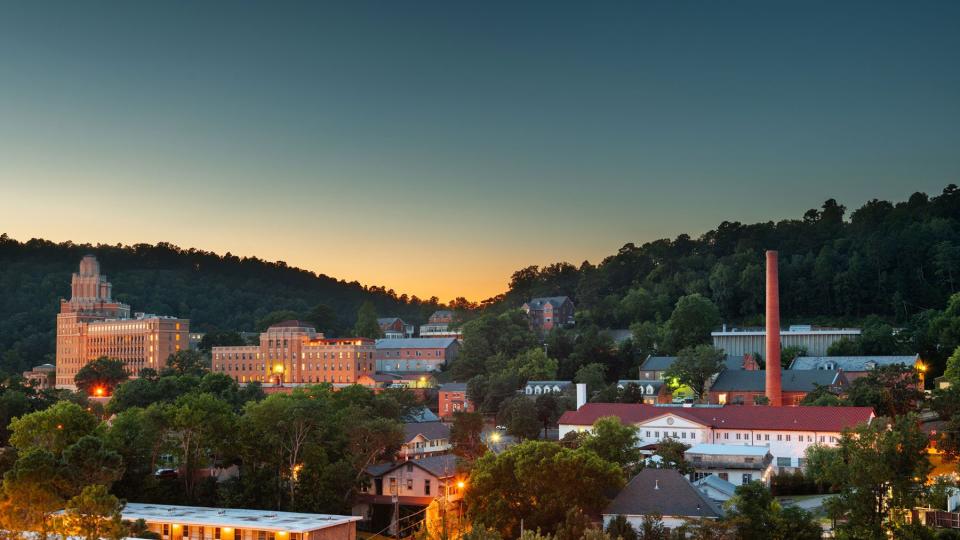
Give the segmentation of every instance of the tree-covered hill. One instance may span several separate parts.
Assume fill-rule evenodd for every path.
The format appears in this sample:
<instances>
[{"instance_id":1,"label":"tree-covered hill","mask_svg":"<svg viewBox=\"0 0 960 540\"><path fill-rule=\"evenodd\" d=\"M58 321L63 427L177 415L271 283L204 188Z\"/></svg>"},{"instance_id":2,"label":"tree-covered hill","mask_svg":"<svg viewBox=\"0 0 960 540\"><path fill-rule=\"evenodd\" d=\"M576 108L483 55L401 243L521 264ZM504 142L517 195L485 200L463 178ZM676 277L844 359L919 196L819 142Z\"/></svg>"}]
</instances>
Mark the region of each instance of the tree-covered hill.
<instances>
[{"instance_id":1,"label":"tree-covered hill","mask_svg":"<svg viewBox=\"0 0 960 540\"><path fill-rule=\"evenodd\" d=\"M275 262L182 248L168 244L124 246L61 244L35 239L20 243L4 234L0 240L0 371L14 373L43 362L52 362L55 342L54 327L60 299L69 297L71 274L76 271L83 254L94 253L100 262L102 271L113 284L113 298L131 305L131 310L190 318L192 329L199 331L257 330L258 323L276 316L293 315L315 321L327 332L345 331L353 323L360 305L369 300L381 315L399 316L412 323L422 322L438 305L437 299L422 300L378 287L365 287L356 282L349 283Z\"/></svg>"},{"instance_id":2,"label":"tree-covered hill","mask_svg":"<svg viewBox=\"0 0 960 540\"><path fill-rule=\"evenodd\" d=\"M516 307L533 296L570 295L575 302L583 320L604 327L624 328L635 322L667 319L679 297L697 292L713 300L728 323L759 324L762 320L764 296L764 249L779 250L782 319L786 322L858 323L871 314L898 325L927 310L944 308L950 295L960 289L960 190L952 183L937 197L915 192L906 202L869 201L845 219L846 208L831 199L797 219L751 224L727 222L695 239L685 235L638 245L628 244L596 265L559 263L540 268L533 266L514 272L508 292L484 303L496 307Z\"/></svg>"}]
</instances>

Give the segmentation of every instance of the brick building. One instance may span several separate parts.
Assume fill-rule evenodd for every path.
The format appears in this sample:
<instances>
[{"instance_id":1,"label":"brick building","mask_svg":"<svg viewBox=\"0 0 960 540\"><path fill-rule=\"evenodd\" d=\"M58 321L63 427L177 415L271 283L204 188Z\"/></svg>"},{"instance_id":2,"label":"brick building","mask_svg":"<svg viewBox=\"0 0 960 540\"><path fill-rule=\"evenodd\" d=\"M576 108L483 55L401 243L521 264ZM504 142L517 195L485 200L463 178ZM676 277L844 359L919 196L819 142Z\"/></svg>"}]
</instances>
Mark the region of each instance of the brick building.
<instances>
[{"instance_id":1,"label":"brick building","mask_svg":"<svg viewBox=\"0 0 960 540\"><path fill-rule=\"evenodd\" d=\"M96 256L88 255L82 259L78 272L73 274L71 284L71 298L60 302L60 312L57 316L56 363L56 386L60 388L75 389L75 375L88 362L103 356L122 360L129 375L135 378L143 368L161 369L171 354L189 347L189 320L141 313L130 318L130 306L111 299L112 285L101 272Z\"/></svg>"},{"instance_id":2,"label":"brick building","mask_svg":"<svg viewBox=\"0 0 960 540\"><path fill-rule=\"evenodd\" d=\"M712 404L755 405L755 400L765 395L765 371L725 370L719 374L707 393L707 401ZM817 385L827 387L839 394L848 384L843 372L810 370L783 370L781 380L782 406L797 406Z\"/></svg>"},{"instance_id":3,"label":"brick building","mask_svg":"<svg viewBox=\"0 0 960 540\"><path fill-rule=\"evenodd\" d=\"M260 345L215 347L211 350L213 371L225 373L241 383L256 381L264 383L306 384L326 382L336 384L356 384L374 373L375 340L365 338L344 338L326 339L310 325L299 321L290 320L275 324L260 334Z\"/></svg>"},{"instance_id":4,"label":"brick building","mask_svg":"<svg viewBox=\"0 0 960 540\"><path fill-rule=\"evenodd\" d=\"M531 327L538 331L546 332L556 327L570 326L574 324L574 303L566 296L535 298L526 303L522 307L530 319Z\"/></svg>"},{"instance_id":5,"label":"brick building","mask_svg":"<svg viewBox=\"0 0 960 540\"><path fill-rule=\"evenodd\" d=\"M393 373L437 371L449 361L455 358L459 348L459 343L455 338L441 338L380 339L376 343L376 368L378 372L389 372Z\"/></svg>"},{"instance_id":6,"label":"brick building","mask_svg":"<svg viewBox=\"0 0 960 540\"><path fill-rule=\"evenodd\" d=\"M474 405L466 396L467 386L465 383L446 383L439 386L438 393L438 412L440 417L444 419L451 419L454 413L459 411L472 412L476 411Z\"/></svg>"}]
</instances>

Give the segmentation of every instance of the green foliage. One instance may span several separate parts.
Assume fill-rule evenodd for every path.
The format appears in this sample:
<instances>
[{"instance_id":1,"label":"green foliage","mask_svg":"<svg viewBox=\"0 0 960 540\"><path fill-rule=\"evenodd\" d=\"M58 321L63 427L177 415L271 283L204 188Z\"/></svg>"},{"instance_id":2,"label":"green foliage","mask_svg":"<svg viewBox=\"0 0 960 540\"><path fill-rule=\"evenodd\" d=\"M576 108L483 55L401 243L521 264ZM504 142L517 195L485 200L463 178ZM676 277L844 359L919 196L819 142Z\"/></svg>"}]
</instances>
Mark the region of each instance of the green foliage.
<instances>
[{"instance_id":1,"label":"green foliage","mask_svg":"<svg viewBox=\"0 0 960 540\"><path fill-rule=\"evenodd\" d=\"M378 322L378 318L376 309L372 302L367 301L360 306L357 312L357 319L353 329L354 336L376 339L382 338L384 334Z\"/></svg>"},{"instance_id":2,"label":"green foliage","mask_svg":"<svg viewBox=\"0 0 960 540\"><path fill-rule=\"evenodd\" d=\"M957 347L947 360L944 376L954 385L960 385L960 347Z\"/></svg>"},{"instance_id":3,"label":"green foliage","mask_svg":"<svg viewBox=\"0 0 960 540\"><path fill-rule=\"evenodd\" d=\"M453 447L453 452L460 457L471 462L483 455L487 449L480 437L485 423L483 417L480 413L474 412L456 411L453 415L453 422L451 428L450 441Z\"/></svg>"},{"instance_id":4,"label":"green foliage","mask_svg":"<svg viewBox=\"0 0 960 540\"><path fill-rule=\"evenodd\" d=\"M693 472L694 468L685 458L684 453L690 446L670 438L666 438L658 442L654 455L661 457L660 468L671 468L676 469L682 474L687 474Z\"/></svg>"},{"instance_id":5,"label":"green foliage","mask_svg":"<svg viewBox=\"0 0 960 540\"><path fill-rule=\"evenodd\" d=\"M587 392L589 396L605 387L605 378L606 366L600 363L591 363L583 366L578 369L574 377L574 382L587 385Z\"/></svg>"},{"instance_id":6,"label":"green foliage","mask_svg":"<svg viewBox=\"0 0 960 540\"><path fill-rule=\"evenodd\" d=\"M610 521L607 526L606 531L610 538L626 540L638 540L638 536L637 532L624 515L615 515ZM661 539L666 540L666 530ZM662 522L659 524L660 529L664 529Z\"/></svg>"},{"instance_id":7,"label":"green foliage","mask_svg":"<svg viewBox=\"0 0 960 540\"><path fill-rule=\"evenodd\" d=\"M210 370L209 362L197 351L191 350L180 350L172 354L167 358L165 368L161 371L160 375L191 375L197 377L201 377Z\"/></svg>"},{"instance_id":8,"label":"green foliage","mask_svg":"<svg viewBox=\"0 0 960 540\"><path fill-rule=\"evenodd\" d=\"M706 386L711 377L724 369L724 352L710 345L698 345L682 349L677 354L677 358L664 375L668 380L676 378L681 384L689 386L698 399L703 399Z\"/></svg>"},{"instance_id":9,"label":"green foliage","mask_svg":"<svg viewBox=\"0 0 960 540\"><path fill-rule=\"evenodd\" d=\"M665 350L675 351L710 343L711 338L710 333L721 324L720 312L711 300L699 294L693 294L680 297L664 329Z\"/></svg>"},{"instance_id":10,"label":"green foliage","mask_svg":"<svg viewBox=\"0 0 960 540\"><path fill-rule=\"evenodd\" d=\"M799 346L788 346L781 349L781 365L782 369L788 369L794 359L800 356L806 356L807 352L806 348Z\"/></svg>"},{"instance_id":11,"label":"green foliage","mask_svg":"<svg viewBox=\"0 0 960 540\"><path fill-rule=\"evenodd\" d=\"M618 464L628 473L640 462L640 453L637 445L638 439L638 431L635 426L623 424L617 416L602 417L595 422L586 438L582 443L581 448L595 453L604 460Z\"/></svg>"},{"instance_id":12,"label":"green foliage","mask_svg":"<svg viewBox=\"0 0 960 540\"><path fill-rule=\"evenodd\" d=\"M784 508L774 499L770 491L761 482L755 481L737 487L735 494L725 505L729 508L724 518L736 526L738 540L819 540L822 535L822 529L810 513L796 507Z\"/></svg>"},{"instance_id":13,"label":"green foliage","mask_svg":"<svg viewBox=\"0 0 960 540\"><path fill-rule=\"evenodd\" d=\"M229 254L221 255L194 249L182 249L167 243L128 246L55 243L39 239L18 242L0 233L0 285L7 293L0 309L0 373L18 373L44 362L53 363L55 347L55 322L60 298L70 297L69 277L83 256L91 253L97 256L113 285L114 297L140 311L190 318L192 332L255 331L257 322L275 311L291 311L300 319L317 323L327 321L315 310L321 303L344 318L331 328L321 327L317 330L338 330L354 325L353 315L363 302L372 302L380 312L401 317L411 323L422 323L430 313L441 307L436 297L428 300L398 294L383 287L336 280L327 276L291 267L283 262L267 262L254 257L242 258Z\"/></svg>"},{"instance_id":14,"label":"green foliage","mask_svg":"<svg viewBox=\"0 0 960 540\"><path fill-rule=\"evenodd\" d=\"M121 513L122 505L116 497L110 494L106 487L102 485L88 485L77 495L68 501L63 516L67 531L72 531L85 540L120 540L126 536L126 530L121 519Z\"/></svg>"},{"instance_id":15,"label":"green foliage","mask_svg":"<svg viewBox=\"0 0 960 540\"><path fill-rule=\"evenodd\" d=\"M557 376L558 363L556 359L549 358L544 350L540 346L521 352L513 358L507 361L504 371L512 375L516 375L521 384L525 384L528 380L555 380Z\"/></svg>"},{"instance_id":16,"label":"green foliage","mask_svg":"<svg viewBox=\"0 0 960 540\"><path fill-rule=\"evenodd\" d=\"M528 530L540 529L549 533L565 522L568 510L576 508L588 515L598 513L608 504L607 493L620 488L624 481L620 466L602 459L593 452L582 449L574 450L545 441L528 441L511 447L500 454L487 453L477 461L471 473L466 499L470 519L474 526L494 528L505 537L518 536L521 518Z\"/></svg>"},{"instance_id":17,"label":"green foliage","mask_svg":"<svg viewBox=\"0 0 960 540\"><path fill-rule=\"evenodd\" d=\"M34 448L22 452L11 470L3 476L3 499L0 503L0 523L4 530L23 531L37 531L43 539L51 528L51 515L62 507L63 499L58 488L58 472L59 466L57 458L54 454L42 448Z\"/></svg>"},{"instance_id":18,"label":"green foliage","mask_svg":"<svg viewBox=\"0 0 960 540\"><path fill-rule=\"evenodd\" d=\"M507 433L521 440L538 438L541 426L536 405L530 398L519 396L504 401L498 411L497 418L499 424L506 426Z\"/></svg>"},{"instance_id":19,"label":"green foliage","mask_svg":"<svg viewBox=\"0 0 960 540\"><path fill-rule=\"evenodd\" d=\"M844 431L836 447L814 446L807 449L807 472L814 480L834 486L840 493L828 503L828 514L835 519L844 519L838 528L852 538L880 538L893 531L905 522L906 514L924 497L926 477L932 468L927 455L927 436L919 427L916 415L904 415L888 422L881 419Z\"/></svg>"},{"instance_id":20,"label":"green foliage","mask_svg":"<svg viewBox=\"0 0 960 540\"><path fill-rule=\"evenodd\" d=\"M912 366L886 365L877 367L864 376L857 378L847 389L845 398L848 403L855 406L872 406L877 416L891 417L904 415L917 409L917 404L924 399L924 393L920 387L918 374Z\"/></svg>"},{"instance_id":21,"label":"green foliage","mask_svg":"<svg viewBox=\"0 0 960 540\"><path fill-rule=\"evenodd\" d=\"M535 405L538 419L541 423L545 432L551 426L556 424L564 412L573 409L573 405L569 397L557 395L552 393L539 395L535 400Z\"/></svg>"},{"instance_id":22,"label":"green foliage","mask_svg":"<svg viewBox=\"0 0 960 540\"><path fill-rule=\"evenodd\" d=\"M463 325L463 343L459 353L450 366L451 373L456 380L468 380L478 375L491 375L503 368L495 358L499 357L505 361L513 358L522 352L538 346L537 337L530 328L526 315L521 310L513 310L501 314L487 313Z\"/></svg>"},{"instance_id":23,"label":"green foliage","mask_svg":"<svg viewBox=\"0 0 960 540\"><path fill-rule=\"evenodd\" d=\"M10 443L20 452L26 452L32 449L44 449L59 457L67 447L75 443L83 437L92 434L99 424L96 418L77 404L61 401L49 408L16 418L10 424Z\"/></svg>"},{"instance_id":24,"label":"green foliage","mask_svg":"<svg viewBox=\"0 0 960 540\"><path fill-rule=\"evenodd\" d=\"M105 395L109 395L118 385L127 380L128 376L125 370L123 361L104 357L99 357L80 368L75 375L75 383L79 390L92 396L96 388L102 388Z\"/></svg>"}]
</instances>

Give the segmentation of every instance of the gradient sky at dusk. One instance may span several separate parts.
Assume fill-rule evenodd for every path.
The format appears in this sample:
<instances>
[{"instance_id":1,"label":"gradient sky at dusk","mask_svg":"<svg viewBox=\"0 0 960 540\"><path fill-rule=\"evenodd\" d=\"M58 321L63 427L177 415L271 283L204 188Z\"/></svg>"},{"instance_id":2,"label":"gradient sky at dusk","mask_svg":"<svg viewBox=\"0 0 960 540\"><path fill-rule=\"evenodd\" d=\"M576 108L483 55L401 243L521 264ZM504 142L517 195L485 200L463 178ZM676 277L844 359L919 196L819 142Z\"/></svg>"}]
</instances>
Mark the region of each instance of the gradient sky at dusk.
<instances>
[{"instance_id":1,"label":"gradient sky at dusk","mask_svg":"<svg viewBox=\"0 0 960 540\"><path fill-rule=\"evenodd\" d=\"M794 217L832 197L852 208L873 197L902 200L915 191L937 192L960 177L960 2L474 2L71 2L7 2L0 10L0 231L22 240L32 237L97 243L171 242L186 247L256 256L421 296L485 298L503 291L512 271L534 263L597 261L622 246L686 232L697 235L726 219L748 222Z\"/></svg>"}]
</instances>

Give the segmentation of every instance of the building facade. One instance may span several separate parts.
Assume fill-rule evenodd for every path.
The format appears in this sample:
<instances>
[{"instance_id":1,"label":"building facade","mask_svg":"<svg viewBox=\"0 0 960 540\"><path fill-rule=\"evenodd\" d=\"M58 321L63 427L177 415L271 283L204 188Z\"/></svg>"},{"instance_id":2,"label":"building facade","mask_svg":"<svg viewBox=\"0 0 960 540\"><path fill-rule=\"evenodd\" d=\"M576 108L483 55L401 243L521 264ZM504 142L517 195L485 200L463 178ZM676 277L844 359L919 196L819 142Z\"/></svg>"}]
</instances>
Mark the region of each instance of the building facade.
<instances>
[{"instance_id":1,"label":"building facade","mask_svg":"<svg viewBox=\"0 0 960 540\"><path fill-rule=\"evenodd\" d=\"M325 338L308 324L292 320L278 323L270 327L260 335L260 345L212 347L212 371L227 374L240 383L256 381L267 384L309 384L313 383L352 384L361 383L375 372L375 341L367 338Z\"/></svg>"},{"instance_id":2,"label":"building facade","mask_svg":"<svg viewBox=\"0 0 960 540\"><path fill-rule=\"evenodd\" d=\"M462 332L458 329L450 329L451 325L455 322L456 317L454 312L450 310L439 310L430 315L426 324L420 326L419 333L420 337L452 337L458 339L462 339Z\"/></svg>"},{"instance_id":3,"label":"building facade","mask_svg":"<svg viewBox=\"0 0 960 540\"><path fill-rule=\"evenodd\" d=\"M450 438L450 427L442 422L437 421L433 422L409 422L404 424L404 441L397 456L403 459L416 459L432 455L447 453L452 449Z\"/></svg>"},{"instance_id":4,"label":"building facade","mask_svg":"<svg viewBox=\"0 0 960 540\"><path fill-rule=\"evenodd\" d=\"M694 469L690 480L695 481L710 475L715 475L720 479L737 486L756 481L769 485L774 470L773 465L773 457L767 448L762 446L729 445L721 444L697 444L687 449L684 453L684 457Z\"/></svg>"},{"instance_id":5,"label":"building facade","mask_svg":"<svg viewBox=\"0 0 960 540\"><path fill-rule=\"evenodd\" d=\"M168 356L180 350L189 349L189 321L185 319L140 313L130 316L130 306L111 300L112 286L100 272L99 263L93 255L87 255L81 261L79 271L72 276L70 300L62 300L57 318L56 361L56 384L57 388L76 389L75 378L78 371L89 362L102 356L122 360L130 377L137 377L143 368L158 369L164 367Z\"/></svg>"},{"instance_id":6,"label":"building facade","mask_svg":"<svg viewBox=\"0 0 960 540\"><path fill-rule=\"evenodd\" d=\"M408 324L398 317L387 317L385 318L378 318L378 323L385 338L392 339L400 339L412 337L413 333L413 325Z\"/></svg>"},{"instance_id":7,"label":"building facade","mask_svg":"<svg viewBox=\"0 0 960 540\"><path fill-rule=\"evenodd\" d=\"M542 332L547 332L556 327L572 326L575 322L574 317L575 306L568 296L558 296L556 297L549 297L535 298L523 304L522 308L529 318L532 329Z\"/></svg>"},{"instance_id":8,"label":"building facade","mask_svg":"<svg viewBox=\"0 0 960 540\"><path fill-rule=\"evenodd\" d=\"M793 347L801 347L806 350L807 354L814 356L825 356L830 345L844 339L855 339L860 336L862 330L851 328L822 328L809 325L793 325L780 332L780 343L782 348ZM711 333L714 346L725 351L729 355L742 356L746 354L761 353L765 351L766 331L759 328L725 329Z\"/></svg>"},{"instance_id":9,"label":"building facade","mask_svg":"<svg viewBox=\"0 0 960 540\"><path fill-rule=\"evenodd\" d=\"M469 400L466 394L468 386L464 383L446 383L439 386L438 391L438 412L440 417L446 420L451 419L456 412L475 412L474 404Z\"/></svg>"},{"instance_id":10,"label":"building facade","mask_svg":"<svg viewBox=\"0 0 960 540\"><path fill-rule=\"evenodd\" d=\"M376 341L376 368L378 372L388 372L393 373L438 371L449 361L455 358L459 348L459 343L455 338L442 338L381 339Z\"/></svg>"},{"instance_id":11,"label":"building facade","mask_svg":"<svg viewBox=\"0 0 960 540\"><path fill-rule=\"evenodd\" d=\"M148 530L157 534L163 540L356 540L356 524L361 517L324 514L314 514L245 509L196 507L140 503L127 503L122 510L122 520L134 522L141 519L146 522Z\"/></svg>"},{"instance_id":12,"label":"building facade","mask_svg":"<svg viewBox=\"0 0 960 540\"><path fill-rule=\"evenodd\" d=\"M780 469L798 468L803 466L806 449L814 444L835 445L843 429L870 422L875 417L871 407L769 407L713 406L697 407L659 406L639 404L589 403L575 411L567 411L558 421L560 438L572 431L589 431L595 421L603 416L617 416L623 423L638 426L638 444L641 448L655 445L667 438L690 445L701 444L722 444L766 447L774 459L774 466Z\"/></svg>"}]
</instances>

